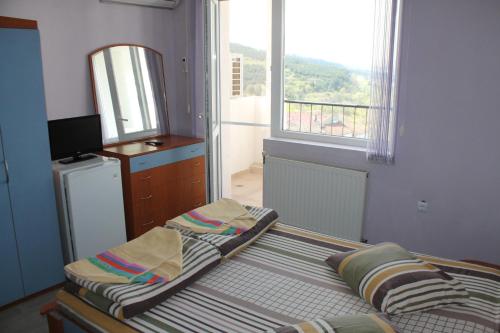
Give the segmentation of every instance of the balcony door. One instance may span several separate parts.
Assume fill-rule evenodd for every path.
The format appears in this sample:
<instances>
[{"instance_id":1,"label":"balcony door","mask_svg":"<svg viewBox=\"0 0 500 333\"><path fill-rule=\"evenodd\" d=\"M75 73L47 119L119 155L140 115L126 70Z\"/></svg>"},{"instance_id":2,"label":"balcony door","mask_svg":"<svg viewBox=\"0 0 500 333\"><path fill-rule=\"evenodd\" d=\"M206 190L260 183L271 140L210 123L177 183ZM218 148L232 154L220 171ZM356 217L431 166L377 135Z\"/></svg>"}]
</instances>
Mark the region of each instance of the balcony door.
<instances>
[{"instance_id":1,"label":"balcony door","mask_svg":"<svg viewBox=\"0 0 500 333\"><path fill-rule=\"evenodd\" d=\"M205 28L206 80L206 110L207 128L206 126L207 139L208 183L209 201L212 202L218 199L222 196L222 181L221 176L222 172L221 157L221 120L220 97L220 72L219 21L219 7L218 0L205 0L205 20L206 24Z\"/></svg>"},{"instance_id":2,"label":"balcony door","mask_svg":"<svg viewBox=\"0 0 500 333\"><path fill-rule=\"evenodd\" d=\"M262 206L263 183L263 167L262 162L263 140L270 136L270 51L271 36L270 29L271 0L235 0L227 1L205 0L206 75L206 98L208 161L209 189L211 201L222 197L231 198L243 204L258 206ZM259 24L256 25L255 17L259 17Z\"/></svg>"}]
</instances>

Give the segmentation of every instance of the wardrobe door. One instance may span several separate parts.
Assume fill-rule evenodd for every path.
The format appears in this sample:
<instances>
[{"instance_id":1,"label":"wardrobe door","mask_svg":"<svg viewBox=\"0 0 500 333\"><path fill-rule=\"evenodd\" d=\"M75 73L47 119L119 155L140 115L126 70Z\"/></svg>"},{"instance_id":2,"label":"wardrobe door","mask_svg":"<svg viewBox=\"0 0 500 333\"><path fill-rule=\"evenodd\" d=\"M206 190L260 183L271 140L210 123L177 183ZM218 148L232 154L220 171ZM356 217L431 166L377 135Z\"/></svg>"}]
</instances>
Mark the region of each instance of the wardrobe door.
<instances>
[{"instance_id":1,"label":"wardrobe door","mask_svg":"<svg viewBox=\"0 0 500 333\"><path fill-rule=\"evenodd\" d=\"M42 72L39 35L37 30L27 29L0 29L0 109L0 123L2 124L4 153L9 165L10 180L9 185L12 214L25 293L28 295L64 281L61 246L52 175Z\"/></svg>"},{"instance_id":2,"label":"wardrobe door","mask_svg":"<svg viewBox=\"0 0 500 333\"><path fill-rule=\"evenodd\" d=\"M4 159L2 140L2 125L0 122L0 261L2 264L2 270L5 274L0 285L0 306L12 302L19 298L23 297L24 294L19 263L17 249L13 225L8 186L9 179L7 163Z\"/></svg>"}]
</instances>

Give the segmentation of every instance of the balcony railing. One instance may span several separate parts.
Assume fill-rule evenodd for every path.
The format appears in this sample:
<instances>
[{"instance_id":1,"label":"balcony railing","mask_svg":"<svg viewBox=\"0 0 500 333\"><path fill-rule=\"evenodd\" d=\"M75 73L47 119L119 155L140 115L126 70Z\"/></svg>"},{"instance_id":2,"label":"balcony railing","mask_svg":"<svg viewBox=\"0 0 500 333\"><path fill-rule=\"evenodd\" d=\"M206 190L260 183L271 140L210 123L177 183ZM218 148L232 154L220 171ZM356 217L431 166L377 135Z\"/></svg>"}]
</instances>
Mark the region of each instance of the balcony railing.
<instances>
[{"instance_id":1,"label":"balcony railing","mask_svg":"<svg viewBox=\"0 0 500 333\"><path fill-rule=\"evenodd\" d=\"M283 130L292 132L317 134L329 136L336 136L363 139L367 139L367 119L369 106L332 103L323 103L300 101L284 100L284 109Z\"/></svg>"}]
</instances>

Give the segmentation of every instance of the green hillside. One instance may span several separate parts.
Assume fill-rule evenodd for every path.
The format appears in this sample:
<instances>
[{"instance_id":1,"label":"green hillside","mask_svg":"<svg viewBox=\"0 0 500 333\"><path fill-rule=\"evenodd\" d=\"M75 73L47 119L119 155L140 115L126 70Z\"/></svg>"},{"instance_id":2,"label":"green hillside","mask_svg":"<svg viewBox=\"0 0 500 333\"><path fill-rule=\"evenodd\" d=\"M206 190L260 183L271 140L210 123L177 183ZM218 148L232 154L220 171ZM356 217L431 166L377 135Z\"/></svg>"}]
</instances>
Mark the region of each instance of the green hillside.
<instances>
[{"instance_id":1,"label":"green hillside","mask_svg":"<svg viewBox=\"0 0 500 333\"><path fill-rule=\"evenodd\" d=\"M351 70L341 65L321 60L296 56L285 56L285 98L290 100L358 104L369 105L369 72ZM238 44L230 44L231 52L244 55L243 66L243 84L245 96L261 95L265 94L265 82L266 78L265 67L266 56L264 51Z\"/></svg>"}]
</instances>

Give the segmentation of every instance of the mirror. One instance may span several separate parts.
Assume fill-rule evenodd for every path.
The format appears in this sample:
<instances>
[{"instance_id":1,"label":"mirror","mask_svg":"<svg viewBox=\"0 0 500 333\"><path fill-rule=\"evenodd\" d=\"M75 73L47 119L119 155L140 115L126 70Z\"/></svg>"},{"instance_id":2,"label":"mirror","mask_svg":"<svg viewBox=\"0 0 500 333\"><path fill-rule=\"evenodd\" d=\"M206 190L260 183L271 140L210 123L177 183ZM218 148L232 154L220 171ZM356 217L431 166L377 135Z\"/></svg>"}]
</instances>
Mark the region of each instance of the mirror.
<instances>
[{"instance_id":1,"label":"mirror","mask_svg":"<svg viewBox=\"0 0 500 333\"><path fill-rule=\"evenodd\" d=\"M156 136L169 133L168 122L168 117L162 55L153 49L137 45L112 45L95 51L89 55L90 72L94 91L94 100L96 112L100 114L103 132L103 143L108 144Z\"/></svg>"}]
</instances>

